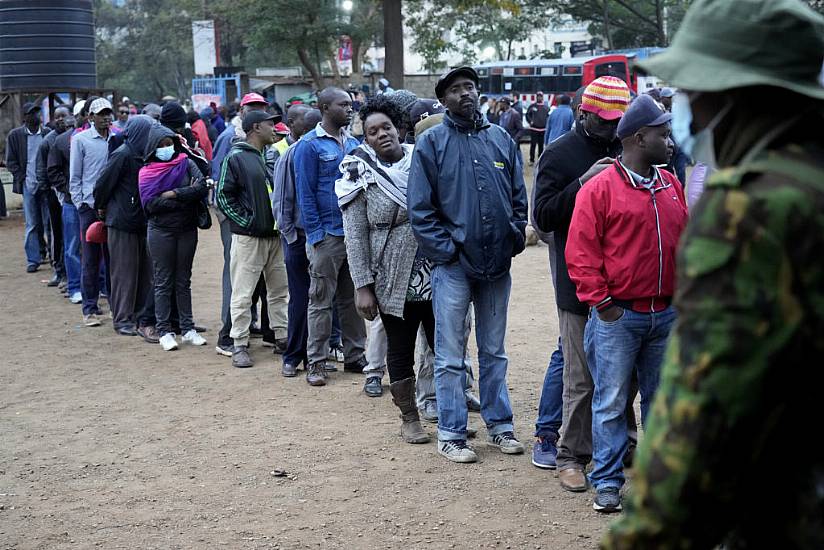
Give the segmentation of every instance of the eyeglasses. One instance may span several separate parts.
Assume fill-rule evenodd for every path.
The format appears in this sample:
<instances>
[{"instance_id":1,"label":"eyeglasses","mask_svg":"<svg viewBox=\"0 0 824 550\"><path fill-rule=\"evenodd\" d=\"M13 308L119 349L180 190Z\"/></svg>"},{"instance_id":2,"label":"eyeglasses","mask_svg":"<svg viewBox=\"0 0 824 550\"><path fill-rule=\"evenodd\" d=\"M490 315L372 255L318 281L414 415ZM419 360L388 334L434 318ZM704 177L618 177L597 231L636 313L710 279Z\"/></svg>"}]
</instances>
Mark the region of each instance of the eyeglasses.
<instances>
[{"instance_id":1,"label":"eyeglasses","mask_svg":"<svg viewBox=\"0 0 824 550\"><path fill-rule=\"evenodd\" d=\"M120 109L119 114L129 114L129 111L125 110L121 110Z\"/></svg>"}]
</instances>

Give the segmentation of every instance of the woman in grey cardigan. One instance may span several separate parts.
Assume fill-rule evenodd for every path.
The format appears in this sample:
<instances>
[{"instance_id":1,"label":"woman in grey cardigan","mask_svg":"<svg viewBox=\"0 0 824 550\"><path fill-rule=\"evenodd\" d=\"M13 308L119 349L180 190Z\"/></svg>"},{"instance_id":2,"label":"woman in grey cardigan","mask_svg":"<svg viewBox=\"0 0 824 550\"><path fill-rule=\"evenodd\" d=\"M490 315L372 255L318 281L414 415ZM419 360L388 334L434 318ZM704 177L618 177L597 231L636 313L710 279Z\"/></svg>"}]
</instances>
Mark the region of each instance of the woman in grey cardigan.
<instances>
[{"instance_id":1,"label":"woman in grey cardigan","mask_svg":"<svg viewBox=\"0 0 824 550\"><path fill-rule=\"evenodd\" d=\"M359 314L370 321L380 314L387 336L387 364L393 401L400 409L402 421L401 434L407 443L426 443L430 438L420 424L415 395L414 353L418 327L423 325L429 345L433 347L435 322L432 306L429 262L420 255L408 220L406 208L406 187L412 154L412 145L400 144L397 130L404 114L387 96L380 95L369 101L360 111L365 137L364 143L344 159L340 167L343 176L336 182L336 191L342 211L348 261L356 292L355 301Z\"/></svg>"}]
</instances>

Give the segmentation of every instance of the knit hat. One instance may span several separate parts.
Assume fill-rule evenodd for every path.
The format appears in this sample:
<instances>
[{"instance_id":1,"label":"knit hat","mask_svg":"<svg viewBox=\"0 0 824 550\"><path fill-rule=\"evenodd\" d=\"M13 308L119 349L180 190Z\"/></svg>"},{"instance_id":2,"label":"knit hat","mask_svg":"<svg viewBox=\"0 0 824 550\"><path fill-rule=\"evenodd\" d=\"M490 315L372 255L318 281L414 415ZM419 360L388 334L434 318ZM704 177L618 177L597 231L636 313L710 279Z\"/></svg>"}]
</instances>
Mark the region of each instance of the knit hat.
<instances>
[{"instance_id":1,"label":"knit hat","mask_svg":"<svg viewBox=\"0 0 824 550\"><path fill-rule=\"evenodd\" d=\"M418 98L413 92L405 89L399 89L386 95L387 97L405 113L409 112L410 108L414 105Z\"/></svg>"},{"instance_id":2,"label":"knit hat","mask_svg":"<svg viewBox=\"0 0 824 550\"><path fill-rule=\"evenodd\" d=\"M160 123L169 128L181 128L185 126L187 118L185 109L179 104L175 102L169 102L162 107L160 117Z\"/></svg>"},{"instance_id":3,"label":"knit hat","mask_svg":"<svg viewBox=\"0 0 824 550\"><path fill-rule=\"evenodd\" d=\"M645 94L637 97L630 105L618 124L617 131L617 138L622 139L633 135L642 128L660 126L671 121L672 117L671 113L665 111L659 103L654 100L651 96Z\"/></svg>"},{"instance_id":4,"label":"knit hat","mask_svg":"<svg viewBox=\"0 0 824 550\"><path fill-rule=\"evenodd\" d=\"M617 77L609 76L604 76L598 78L588 85L583 95L580 110L593 113L605 120L615 120L621 118L629 105L630 95L629 90L625 82Z\"/></svg>"}]
</instances>

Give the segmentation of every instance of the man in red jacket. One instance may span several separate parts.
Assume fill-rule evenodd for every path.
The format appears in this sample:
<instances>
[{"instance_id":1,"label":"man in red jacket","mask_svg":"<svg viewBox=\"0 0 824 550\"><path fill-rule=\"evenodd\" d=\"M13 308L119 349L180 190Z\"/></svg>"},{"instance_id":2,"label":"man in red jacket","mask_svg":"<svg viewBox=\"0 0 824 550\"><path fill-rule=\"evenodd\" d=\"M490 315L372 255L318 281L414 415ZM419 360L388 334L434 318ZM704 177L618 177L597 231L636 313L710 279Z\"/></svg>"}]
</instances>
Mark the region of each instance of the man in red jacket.
<instances>
[{"instance_id":1,"label":"man in red jacket","mask_svg":"<svg viewBox=\"0 0 824 550\"><path fill-rule=\"evenodd\" d=\"M594 466L589 478L597 492L593 508L604 513L621 510L620 490L624 482L622 462L628 443L625 413L633 371L637 369L641 401L642 422L646 421L648 410L659 380L659 373L669 333L676 316L670 302L674 292L676 248L687 219L687 206L681 185L674 175L655 166L667 163L673 152L670 124L671 116L651 96L641 95L631 104L618 126L617 135L622 142L623 152L610 167L588 181L578 193L565 252L570 277L575 284L578 298L592 307L585 331L584 344L594 384L592 405L593 455Z\"/></svg>"}]
</instances>

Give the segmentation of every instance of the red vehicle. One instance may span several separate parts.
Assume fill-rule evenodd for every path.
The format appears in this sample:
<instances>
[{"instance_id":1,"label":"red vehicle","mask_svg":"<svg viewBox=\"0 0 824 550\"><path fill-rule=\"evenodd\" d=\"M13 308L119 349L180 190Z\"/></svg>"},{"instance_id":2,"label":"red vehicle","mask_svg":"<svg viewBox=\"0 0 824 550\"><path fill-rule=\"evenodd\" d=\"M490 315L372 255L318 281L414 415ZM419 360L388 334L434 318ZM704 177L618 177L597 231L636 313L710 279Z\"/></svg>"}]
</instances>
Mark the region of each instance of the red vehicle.
<instances>
[{"instance_id":1,"label":"red vehicle","mask_svg":"<svg viewBox=\"0 0 824 550\"><path fill-rule=\"evenodd\" d=\"M634 56L622 54L610 54L595 56L563 59L503 61L486 63L474 67L479 73L481 94L494 98L510 96L517 91L522 102L528 104L534 101L536 92L541 90L550 104L554 104L556 95L563 94L571 96L582 86L586 86L598 77L605 76L615 76L625 81L633 93L637 93L637 78L631 67L631 61Z\"/></svg>"}]
</instances>

